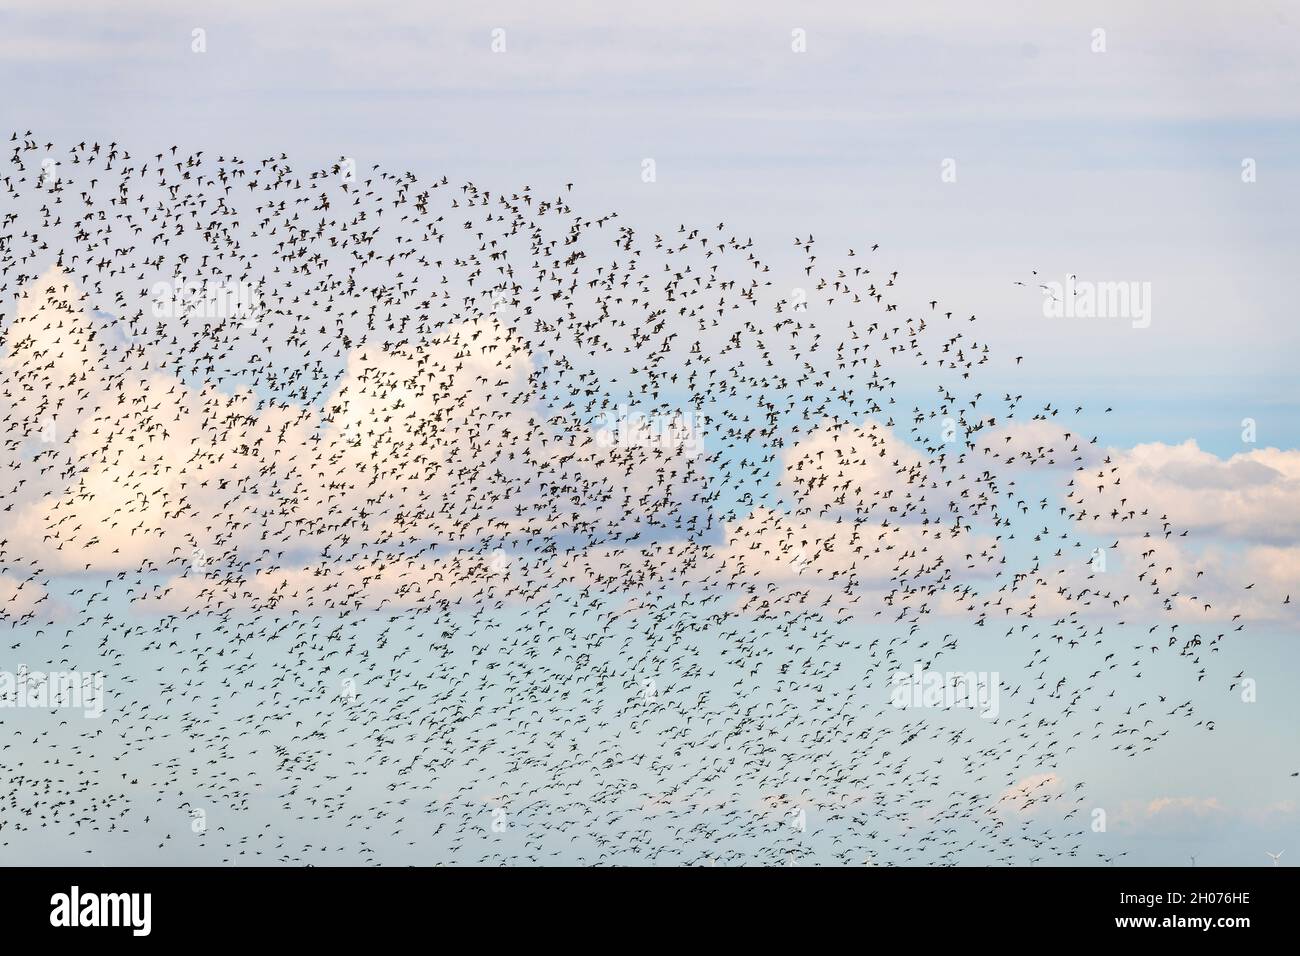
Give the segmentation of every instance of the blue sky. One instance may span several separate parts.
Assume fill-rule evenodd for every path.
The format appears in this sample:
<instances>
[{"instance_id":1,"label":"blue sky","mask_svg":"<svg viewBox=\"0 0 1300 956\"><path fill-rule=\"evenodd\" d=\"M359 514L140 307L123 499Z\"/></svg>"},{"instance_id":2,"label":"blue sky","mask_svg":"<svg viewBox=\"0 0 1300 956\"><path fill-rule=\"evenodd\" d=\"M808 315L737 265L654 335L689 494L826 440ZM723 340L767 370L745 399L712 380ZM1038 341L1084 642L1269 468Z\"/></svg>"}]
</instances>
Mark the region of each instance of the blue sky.
<instances>
[{"instance_id":1,"label":"blue sky","mask_svg":"<svg viewBox=\"0 0 1300 956\"><path fill-rule=\"evenodd\" d=\"M1076 426L1110 449L1192 440L1221 461L1256 448L1300 449L1300 406L1295 391L1294 263L1300 258L1300 10L1283 3L1099 3L1072 12L1036 3L932 4L881 12L854 3L562 4L141 3L122 8L21 0L0 11L0 129L32 130L39 141L115 140L145 154L175 143L210 154L289 155L306 167L343 157L503 189L559 190L572 181L574 202L590 213L613 210L644 233L674 231L680 222L719 223L755 242L773 262L774 284L799 285L799 260L790 240L813 231L825 251L880 243L922 308L930 296L982 317L982 336L1003 359L988 370L988 388L1024 392L1027 403L1086 404ZM1300 837L1296 739L1300 661L1292 619L1260 621L1232 660L1268 677L1254 706L1220 703L1217 734L1184 735L1127 767L1093 756L1076 769L1123 824L1108 836L1129 862L1259 864ZM1151 328L1134 329L1126 321L1045 319L1037 278L1150 281L1154 293ZM1225 549L1257 545L1258 524L1222 541ZM1241 443L1241 420L1258 421L1258 445ZM192 30L206 30L206 53L192 53ZM807 53L791 51L794 29L806 30ZM492 30L505 29L506 52L491 52ZM640 179L645 158L656 162L656 182ZM946 159L955 160L956 182L940 177ZM1241 179L1245 159L1258 171L1253 183ZM1300 506L1292 481L1280 501ZM1094 52L1097 28L1105 31L1105 52Z\"/></svg>"}]
</instances>

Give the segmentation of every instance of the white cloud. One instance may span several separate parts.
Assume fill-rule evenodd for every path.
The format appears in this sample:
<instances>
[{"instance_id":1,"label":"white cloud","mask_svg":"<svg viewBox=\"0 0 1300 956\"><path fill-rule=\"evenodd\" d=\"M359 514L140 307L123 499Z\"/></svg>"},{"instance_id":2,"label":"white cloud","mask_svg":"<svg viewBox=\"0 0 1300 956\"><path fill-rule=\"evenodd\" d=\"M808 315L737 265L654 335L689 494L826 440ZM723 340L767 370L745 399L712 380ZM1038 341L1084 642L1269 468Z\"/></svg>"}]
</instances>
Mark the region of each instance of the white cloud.
<instances>
[{"instance_id":1,"label":"white cloud","mask_svg":"<svg viewBox=\"0 0 1300 956\"><path fill-rule=\"evenodd\" d=\"M195 564L267 588L267 598L284 582L260 574L310 566L317 558L348 565L378 553L478 551L483 542L529 539L536 547L549 536L635 537L650 527L688 522L703 463L695 450L667 443L632 449L603 447L588 428L538 407L531 378L534 364L523 343L503 325L487 319L454 325L417 346L354 349L333 392L320 408L258 400L247 388L228 394L208 385L197 389L164 372L120 368L121 356L104 351L68 277L51 269L5 329L3 410L15 427L4 447L12 537L23 548L0 556L22 566L58 573L135 568L182 570Z\"/></svg>"},{"instance_id":2,"label":"white cloud","mask_svg":"<svg viewBox=\"0 0 1300 956\"><path fill-rule=\"evenodd\" d=\"M1082 490L1090 511L1105 514L1118 509L1121 518L1111 519L1117 529L1122 527L1122 517L1136 511L1133 521L1140 527L1164 532L1163 515L1177 532L1187 529L1246 542L1285 544L1300 539L1300 450L1256 449L1221 459L1190 439L1178 445L1151 443L1113 452L1105 476ZM1140 513L1145 508L1149 513L1144 519ZM1121 479L1116 485L1111 474Z\"/></svg>"},{"instance_id":3,"label":"white cloud","mask_svg":"<svg viewBox=\"0 0 1300 956\"><path fill-rule=\"evenodd\" d=\"M1029 775L1015 782L1000 793L994 805L996 811L1022 817L1038 815L1055 800L1060 798L1063 792L1062 780L1056 772L1047 771Z\"/></svg>"}]
</instances>

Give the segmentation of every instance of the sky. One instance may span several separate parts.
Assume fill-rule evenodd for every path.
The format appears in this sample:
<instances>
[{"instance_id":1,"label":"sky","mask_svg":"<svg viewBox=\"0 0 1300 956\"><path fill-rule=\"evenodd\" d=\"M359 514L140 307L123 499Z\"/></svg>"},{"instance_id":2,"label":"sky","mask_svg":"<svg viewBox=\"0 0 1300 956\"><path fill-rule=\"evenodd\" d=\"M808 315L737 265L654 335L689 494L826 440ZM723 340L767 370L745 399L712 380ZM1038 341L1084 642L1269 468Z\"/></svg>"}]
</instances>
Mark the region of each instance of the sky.
<instances>
[{"instance_id":1,"label":"sky","mask_svg":"<svg viewBox=\"0 0 1300 956\"><path fill-rule=\"evenodd\" d=\"M821 249L881 246L909 285L981 317L984 338L1005 361L989 370L990 387L1024 392L1027 402L1087 406L1075 424L1135 470L1148 495L1197 534L1196 549L1230 581L1257 576L1270 595L1300 592L1300 409L1295 388L1294 264L1300 255L1300 4L1272 2L1095 3L1075 10L1044 3L917 3L883 11L861 3L282 3L137 3L113 6L17 0L0 9L0 130L31 131L40 142L118 141L146 154L176 143L211 154L288 155L305 167L348 159L500 189L572 190L572 202L593 214L613 209L644 233L674 231L680 222L718 222L756 242L793 290L801 279L793 238L815 234ZM1218 700L1215 734L1183 734L1138 764L1097 759L1076 768L1114 821L1108 845L1128 863L1268 865L1266 854L1298 843L1300 662L1292 613L1275 608L1254 618L1237 658L1259 681L1258 701ZM1038 285L1068 278L1150 284L1149 326L1121 318L1048 317ZM32 862L63 850L16 846L13 862Z\"/></svg>"}]
</instances>

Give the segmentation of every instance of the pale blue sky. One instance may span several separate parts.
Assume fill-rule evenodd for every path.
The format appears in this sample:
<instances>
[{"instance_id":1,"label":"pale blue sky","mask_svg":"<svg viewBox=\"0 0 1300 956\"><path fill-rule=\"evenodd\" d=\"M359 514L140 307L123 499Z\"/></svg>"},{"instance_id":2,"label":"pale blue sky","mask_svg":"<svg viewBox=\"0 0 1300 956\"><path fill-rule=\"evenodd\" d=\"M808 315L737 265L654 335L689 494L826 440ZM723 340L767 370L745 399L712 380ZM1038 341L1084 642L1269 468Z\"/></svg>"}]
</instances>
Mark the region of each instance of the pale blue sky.
<instances>
[{"instance_id":1,"label":"pale blue sky","mask_svg":"<svg viewBox=\"0 0 1300 956\"><path fill-rule=\"evenodd\" d=\"M170 145L250 156L286 152L305 167L341 157L509 190L527 183L548 192L574 182L574 202L591 215L613 209L644 233L673 231L679 222L725 223L792 270L791 237L812 232L826 251L878 242L915 289L984 317L983 334L1001 354L1026 356L1022 369L990 370L992 384L1045 400L1089 405L1082 425L1111 447L1192 439L1222 458L1241 451L1240 421L1256 418L1261 446L1300 448L1294 357L1300 349L1294 303L1295 263L1300 260L1300 11L1295 3L1100 3L1069 11L1044 3L916 4L885 12L857 3L506 4L181 2L104 5L10 2L0 13L0 129L31 130L39 141L116 140L144 154ZM1140 765L1079 767L1105 804L1145 806L1163 798L1220 801L1231 812L1158 816L1116 837L1130 862L1256 864L1300 837L1296 771L1300 654L1288 629L1265 624L1251 640L1252 667L1279 682L1252 707L1224 713L1217 738L1186 737ZM1044 318L1030 272L1059 281L1067 274L1152 283L1152 327L1100 320L1068 323ZM807 53L791 52L791 30L807 30ZM207 53L190 52L194 28L206 30ZM494 28L506 30L506 53L490 51ZM656 162L657 182L640 181L645 157ZM941 181L941 163L956 160L957 182ZM1241 163L1256 162L1257 182L1243 183ZM1106 52L1091 51L1097 28L1105 30Z\"/></svg>"}]
</instances>

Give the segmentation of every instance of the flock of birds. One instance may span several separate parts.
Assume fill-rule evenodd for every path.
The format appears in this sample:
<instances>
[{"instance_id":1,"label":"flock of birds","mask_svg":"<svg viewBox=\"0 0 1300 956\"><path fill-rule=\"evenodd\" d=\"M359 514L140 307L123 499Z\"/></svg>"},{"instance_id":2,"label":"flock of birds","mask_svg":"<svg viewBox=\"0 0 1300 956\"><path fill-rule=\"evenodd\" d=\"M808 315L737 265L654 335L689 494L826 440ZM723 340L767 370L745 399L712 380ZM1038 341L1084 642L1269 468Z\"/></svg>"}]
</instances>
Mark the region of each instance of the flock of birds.
<instances>
[{"instance_id":1,"label":"flock of birds","mask_svg":"<svg viewBox=\"0 0 1300 956\"><path fill-rule=\"evenodd\" d=\"M833 260L802 236L771 262L721 224L643 235L611 214L591 219L570 206L571 190L500 192L340 162L299 172L284 155L261 160L83 142L61 151L25 132L9 139L0 195L0 433L5 465L0 481L0 668L104 673L106 701L98 721L69 710L0 710L0 856L72 848L81 860L234 864L377 863L955 864L1114 861L1074 765L1089 748L1115 760L1140 759L1178 729L1212 731L1202 678L1239 625L1218 627L1204 598L1174 586L1173 528L1156 503L1126 500L1118 467L1066 410L980 383L1016 371L980 341L977 317L905 289L872 242ZM890 680L914 667L961 672L999 661L1000 713L891 707Z\"/></svg>"}]
</instances>

